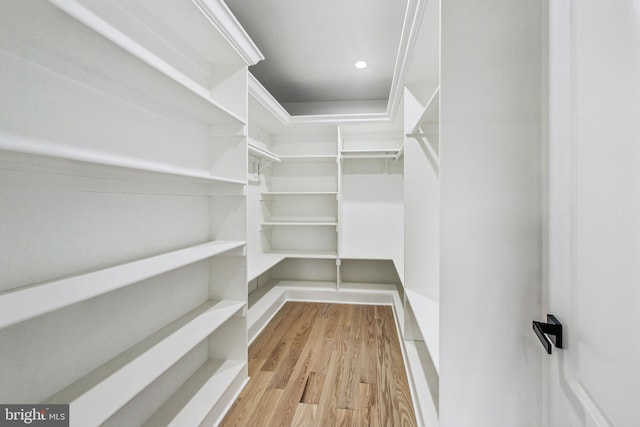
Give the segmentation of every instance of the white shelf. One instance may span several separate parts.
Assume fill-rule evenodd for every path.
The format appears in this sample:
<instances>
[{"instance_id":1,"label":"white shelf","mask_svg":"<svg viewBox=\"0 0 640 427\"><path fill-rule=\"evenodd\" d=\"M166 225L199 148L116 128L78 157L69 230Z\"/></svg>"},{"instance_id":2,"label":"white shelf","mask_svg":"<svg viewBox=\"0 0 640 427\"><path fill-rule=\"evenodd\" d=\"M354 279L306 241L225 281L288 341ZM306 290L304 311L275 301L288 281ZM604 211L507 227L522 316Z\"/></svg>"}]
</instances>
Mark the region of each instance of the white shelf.
<instances>
[{"instance_id":1,"label":"white shelf","mask_svg":"<svg viewBox=\"0 0 640 427\"><path fill-rule=\"evenodd\" d=\"M32 285L0 293L0 328L15 324L118 289L185 266L244 246L246 242L230 241L213 241L207 243L100 270L90 273L36 285Z\"/></svg>"},{"instance_id":2,"label":"white shelf","mask_svg":"<svg viewBox=\"0 0 640 427\"><path fill-rule=\"evenodd\" d=\"M267 253L280 256L284 259L285 258L294 258L317 259L337 259L338 256L336 251L306 251L284 250L272 250Z\"/></svg>"},{"instance_id":3,"label":"white shelf","mask_svg":"<svg viewBox=\"0 0 640 427\"><path fill-rule=\"evenodd\" d=\"M279 155L280 159L284 161L334 161L339 157L336 155Z\"/></svg>"},{"instance_id":4,"label":"white shelf","mask_svg":"<svg viewBox=\"0 0 640 427\"><path fill-rule=\"evenodd\" d=\"M161 174L184 179L206 182L245 185L246 181L209 175L195 170L152 161L132 158L118 155L57 144L0 131L0 150L8 151L57 159L73 161L93 165L127 169L136 171Z\"/></svg>"},{"instance_id":5,"label":"white shelf","mask_svg":"<svg viewBox=\"0 0 640 427\"><path fill-rule=\"evenodd\" d=\"M246 363L241 361L231 360L209 360L170 397L143 425L148 427L163 426L183 427L200 425L212 408L212 403L218 401L230 385L237 381L239 376L243 374Z\"/></svg>"},{"instance_id":6,"label":"white shelf","mask_svg":"<svg viewBox=\"0 0 640 427\"><path fill-rule=\"evenodd\" d=\"M245 303L237 301L209 301L116 357L52 397L46 403L70 403L71 426L79 426L100 425L197 345L228 320L244 308Z\"/></svg>"},{"instance_id":7,"label":"white shelf","mask_svg":"<svg viewBox=\"0 0 640 427\"><path fill-rule=\"evenodd\" d=\"M338 192L262 192L261 195L263 199L267 197L272 198L270 197L275 197L298 196L337 196Z\"/></svg>"},{"instance_id":8,"label":"white shelf","mask_svg":"<svg viewBox=\"0 0 640 427\"><path fill-rule=\"evenodd\" d=\"M279 156L263 148L249 142L248 147L249 154L257 157L266 159L277 162L282 162Z\"/></svg>"},{"instance_id":9,"label":"white shelf","mask_svg":"<svg viewBox=\"0 0 640 427\"><path fill-rule=\"evenodd\" d=\"M426 296L405 287L405 295L415 316L420 332L427 347L436 370L439 371L439 302Z\"/></svg>"},{"instance_id":10,"label":"white shelf","mask_svg":"<svg viewBox=\"0 0 640 427\"><path fill-rule=\"evenodd\" d=\"M255 279L262 274L286 258L287 257L275 251L261 254L257 256L257 261L249 259L248 266L248 275L247 280L251 281Z\"/></svg>"},{"instance_id":11,"label":"white shelf","mask_svg":"<svg viewBox=\"0 0 640 427\"><path fill-rule=\"evenodd\" d=\"M305 227L314 226L312 227L319 226L337 226L338 224L337 222L305 221L287 221L277 222L271 221L273 222L265 222L261 223L261 227L278 227L307 226Z\"/></svg>"},{"instance_id":12,"label":"white shelf","mask_svg":"<svg viewBox=\"0 0 640 427\"><path fill-rule=\"evenodd\" d=\"M439 124L439 93L440 87L438 86L434 91L417 121L415 125L412 129L412 133L419 133L421 125L430 124Z\"/></svg>"},{"instance_id":13,"label":"white shelf","mask_svg":"<svg viewBox=\"0 0 640 427\"><path fill-rule=\"evenodd\" d=\"M214 59L201 57L185 58L181 55L176 55L177 48L158 36L159 30L166 32L167 27L153 28L156 24L149 20L145 21L141 11L134 19L129 11L112 2L92 2L88 7L83 0L50 0L54 5L121 48L190 91L228 117L244 124L243 119L215 100L210 90L205 87L204 83L209 76L203 76L200 67ZM196 14L200 14L199 6L189 5L189 9L180 10L180 14L191 17L192 21L191 25L197 25L199 30L208 32L218 47L209 51L221 53L222 39L227 45L226 36L219 33L214 25L205 30L202 23L214 16L198 19ZM163 24L173 26L174 35L181 31L198 33L185 26L180 27L182 19L175 19L165 14L162 18ZM228 46L223 54L230 59L234 56ZM133 1L130 6L134 11L138 5ZM235 53L235 62L240 63L239 55ZM201 46L199 52L207 52ZM224 12L222 7L218 12ZM178 44L185 42L180 40Z\"/></svg>"},{"instance_id":14,"label":"white shelf","mask_svg":"<svg viewBox=\"0 0 640 427\"><path fill-rule=\"evenodd\" d=\"M373 254L364 254L359 251L342 251L339 257L343 260L362 260L383 261L387 261L392 262L392 258L387 253Z\"/></svg>"},{"instance_id":15,"label":"white shelf","mask_svg":"<svg viewBox=\"0 0 640 427\"><path fill-rule=\"evenodd\" d=\"M379 148L377 149L365 149L345 150L341 150L340 153L343 154L364 154L387 153L397 153L399 150L399 148Z\"/></svg>"},{"instance_id":16,"label":"white shelf","mask_svg":"<svg viewBox=\"0 0 640 427\"><path fill-rule=\"evenodd\" d=\"M341 150L340 153L341 154L340 158L345 160L354 159L352 160L369 159L392 159L396 160L400 158L403 148L385 148L383 149L369 149L347 150Z\"/></svg>"}]
</instances>

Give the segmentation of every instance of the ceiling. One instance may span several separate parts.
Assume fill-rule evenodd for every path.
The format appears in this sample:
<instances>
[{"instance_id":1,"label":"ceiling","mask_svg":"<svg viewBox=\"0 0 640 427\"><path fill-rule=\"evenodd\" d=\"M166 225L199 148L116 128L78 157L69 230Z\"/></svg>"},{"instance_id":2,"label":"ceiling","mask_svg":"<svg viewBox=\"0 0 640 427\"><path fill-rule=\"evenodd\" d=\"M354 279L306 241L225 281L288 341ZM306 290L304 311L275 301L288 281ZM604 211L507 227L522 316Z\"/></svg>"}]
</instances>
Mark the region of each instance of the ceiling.
<instances>
[{"instance_id":1,"label":"ceiling","mask_svg":"<svg viewBox=\"0 0 640 427\"><path fill-rule=\"evenodd\" d=\"M387 106L401 37L406 7L406 0L325 0L321 1L289 0L225 0L229 7L266 58L249 69L257 79L291 115L364 112L371 113L384 112ZM357 69L353 64L362 59L369 65L364 70Z\"/></svg>"}]
</instances>

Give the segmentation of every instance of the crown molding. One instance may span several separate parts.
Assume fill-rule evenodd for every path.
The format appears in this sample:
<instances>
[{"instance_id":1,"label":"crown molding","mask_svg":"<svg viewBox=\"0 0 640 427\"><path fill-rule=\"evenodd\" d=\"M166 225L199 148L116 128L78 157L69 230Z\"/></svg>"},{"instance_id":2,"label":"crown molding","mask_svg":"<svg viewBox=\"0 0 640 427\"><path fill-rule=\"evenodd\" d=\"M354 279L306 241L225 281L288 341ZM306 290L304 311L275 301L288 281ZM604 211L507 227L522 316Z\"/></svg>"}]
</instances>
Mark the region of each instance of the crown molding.
<instances>
[{"instance_id":1,"label":"crown molding","mask_svg":"<svg viewBox=\"0 0 640 427\"><path fill-rule=\"evenodd\" d=\"M252 96L279 120L283 125L288 125L291 121L291 116L271 94L255 77L250 71L248 74L248 90L250 95Z\"/></svg>"},{"instance_id":2,"label":"crown molding","mask_svg":"<svg viewBox=\"0 0 640 427\"><path fill-rule=\"evenodd\" d=\"M193 4L200 10L211 23L223 36L243 59L249 65L254 65L260 61L265 59L263 55L232 13L226 4L221 0L192 0Z\"/></svg>"},{"instance_id":3,"label":"crown molding","mask_svg":"<svg viewBox=\"0 0 640 427\"><path fill-rule=\"evenodd\" d=\"M342 124L364 122L385 122L389 121L389 117L387 113L345 114L307 115L301 115L291 116L260 82L249 71L248 76L248 84L249 94L259 102L285 126L293 125L316 124Z\"/></svg>"},{"instance_id":4,"label":"crown molding","mask_svg":"<svg viewBox=\"0 0 640 427\"><path fill-rule=\"evenodd\" d=\"M394 120L403 95L403 89L413 56L426 5L429 0L408 0L402 32L398 50L386 112L382 113L352 114L302 115L291 116L282 106L253 75L249 72L249 93L253 96L268 110L285 125L302 124L341 124L367 122L389 122ZM213 1L211 0L192 0L196 1Z\"/></svg>"},{"instance_id":5,"label":"crown molding","mask_svg":"<svg viewBox=\"0 0 640 427\"><path fill-rule=\"evenodd\" d=\"M403 95L403 89L414 52L424 14L425 8L428 0L409 0L407 6L404 23L397 55L389 98L387 106L387 115L389 119L394 119Z\"/></svg>"}]
</instances>

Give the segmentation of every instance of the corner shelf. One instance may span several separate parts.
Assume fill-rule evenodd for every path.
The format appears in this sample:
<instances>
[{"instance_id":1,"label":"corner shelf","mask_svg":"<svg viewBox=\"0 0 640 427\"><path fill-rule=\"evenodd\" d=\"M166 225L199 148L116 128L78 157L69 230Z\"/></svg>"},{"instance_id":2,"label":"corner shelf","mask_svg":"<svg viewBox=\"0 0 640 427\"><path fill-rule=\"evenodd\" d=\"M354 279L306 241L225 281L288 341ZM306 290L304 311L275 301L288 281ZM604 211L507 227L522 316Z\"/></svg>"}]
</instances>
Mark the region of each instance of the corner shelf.
<instances>
[{"instance_id":1,"label":"corner shelf","mask_svg":"<svg viewBox=\"0 0 640 427\"><path fill-rule=\"evenodd\" d=\"M186 354L228 320L245 308L245 302L233 301L210 301L195 309L119 355L50 398L46 403L69 403L74 426L100 425L118 410L172 366Z\"/></svg>"},{"instance_id":2,"label":"corner shelf","mask_svg":"<svg viewBox=\"0 0 640 427\"><path fill-rule=\"evenodd\" d=\"M148 427L163 426L172 426L176 427L200 425L207 416L211 410L211 402L218 402L229 386L238 380L247 365L245 362L233 360L220 360L210 359L189 378L143 425Z\"/></svg>"},{"instance_id":3,"label":"corner shelf","mask_svg":"<svg viewBox=\"0 0 640 427\"><path fill-rule=\"evenodd\" d=\"M212 241L207 243L127 263L85 274L41 284L32 285L0 293L0 329L68 306L118 289L188 265L244 246L246 242L232 241Z\"/></svg>"}]
</instances>

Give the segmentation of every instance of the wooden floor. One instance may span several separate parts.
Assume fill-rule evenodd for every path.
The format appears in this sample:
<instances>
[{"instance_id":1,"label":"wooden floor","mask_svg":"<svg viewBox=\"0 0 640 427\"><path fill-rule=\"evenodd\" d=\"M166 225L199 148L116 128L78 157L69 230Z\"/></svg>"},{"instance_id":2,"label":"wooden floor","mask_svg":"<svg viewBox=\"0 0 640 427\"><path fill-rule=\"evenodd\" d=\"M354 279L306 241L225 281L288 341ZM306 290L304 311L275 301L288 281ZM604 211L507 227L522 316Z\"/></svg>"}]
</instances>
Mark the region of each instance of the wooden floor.
<instances>
[{"instance_id":1,"label":"wooden floor","mask_svg":"<svg viewBox=\"0 0 640 427\"><path fill-rule=\"evenodd\" d=\"M392 309L387 306L375 306L287 302L249 347L249 374L251 379L222 422L220 426L367 426L415 426L416 422Z\"/></svg>"}]
</instances>

